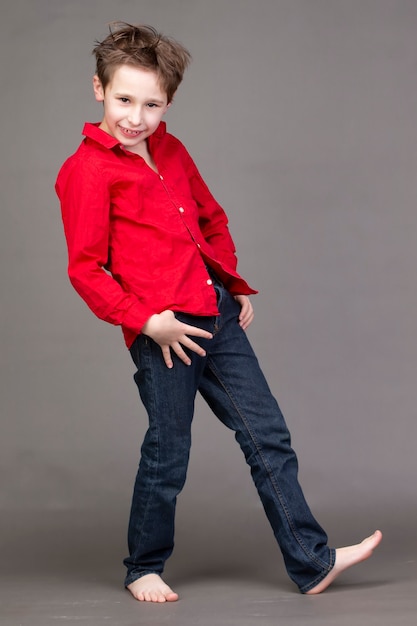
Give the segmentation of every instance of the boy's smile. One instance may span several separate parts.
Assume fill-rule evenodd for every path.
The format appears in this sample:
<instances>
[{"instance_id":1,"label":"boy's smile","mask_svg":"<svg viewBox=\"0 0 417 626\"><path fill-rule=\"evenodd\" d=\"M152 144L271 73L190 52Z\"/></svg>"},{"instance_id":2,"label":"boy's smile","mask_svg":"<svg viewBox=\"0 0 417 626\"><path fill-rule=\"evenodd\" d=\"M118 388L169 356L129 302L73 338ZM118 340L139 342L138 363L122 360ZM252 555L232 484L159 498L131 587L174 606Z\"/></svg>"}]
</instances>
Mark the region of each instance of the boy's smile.
<instances>
[{"instance_id":1,"label":"boy's smile","mask_svg":"<svg viewBox=\"0 0 417 626\"><path fill-rule=\"evenodd\" d=\"M156 130L169 105L167 100L167 96L160 86L157 74L152 71L128 65L120 65L114 72L112 79L104 90L98 77L94 75L93 84L96 101L102 101L104 105L104 117L99 127L114 137L127 149L138 154L147 153L146 139Z\"/></svg>"}]
</instances>

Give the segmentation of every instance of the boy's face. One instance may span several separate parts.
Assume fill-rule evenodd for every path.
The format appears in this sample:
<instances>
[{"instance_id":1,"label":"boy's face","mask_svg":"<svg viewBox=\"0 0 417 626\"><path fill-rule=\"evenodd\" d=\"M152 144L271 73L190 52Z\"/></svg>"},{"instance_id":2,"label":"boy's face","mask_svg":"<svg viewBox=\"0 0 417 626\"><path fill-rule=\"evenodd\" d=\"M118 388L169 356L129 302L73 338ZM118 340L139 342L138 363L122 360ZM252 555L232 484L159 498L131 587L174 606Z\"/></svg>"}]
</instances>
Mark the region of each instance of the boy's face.
<instances>
[{"instance_id":1,"label":"boy's face","mask_svg":"<svg viewBox=\"0 0 417 626\"><path fill-rule=\"evenodd\" d=\"M157 75L151 71L127 65L117 67L111 80L104 90L98 77L94 75L93 86L96 100L104 103L104 117L99 127L117 139L128 150L141 154L146 148L146 140L157 128L169 105L167 101L167 95L160 87Z\"/></svg>"}]
</instances>

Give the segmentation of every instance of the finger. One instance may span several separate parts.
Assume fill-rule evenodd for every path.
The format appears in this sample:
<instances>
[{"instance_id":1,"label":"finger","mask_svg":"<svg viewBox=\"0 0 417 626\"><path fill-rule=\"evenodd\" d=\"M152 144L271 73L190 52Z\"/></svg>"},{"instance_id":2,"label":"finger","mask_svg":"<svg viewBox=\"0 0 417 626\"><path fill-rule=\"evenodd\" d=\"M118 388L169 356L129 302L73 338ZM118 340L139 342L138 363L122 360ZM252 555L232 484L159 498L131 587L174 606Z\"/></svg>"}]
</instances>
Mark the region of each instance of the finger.
<instances>
[{"instance_id":1,"label":"finger","mask_svg":"<svg viewBox=\"0 0 417 626\"><path fill-rule=\"evenodd\" d=\"M250 300L247 296L241 295L239 295L234 297L235 299L239 304L241 308L240 314L239 315L239 319L243 319L247 316L249 312L253 310L252 304Z\"/></svg>"},{"instance_id":2,"label":"finger","mask_svg":"<svg viewBox=\"0 0 417 626\"><path fill-rule=\"evenodd\" d=\"M239 324L245 331L247 328L252 322L254 318L254 314L253 309L251 309L244 315L242 319L239 319Z\"/></svg>"},{"instance_id":3,"label":"finger","mask_svg":"<svg viewBox=\"0 0 417 626\"><path fill-rule=\"evenodd\" d=\"M249 318L253 311L253 310L249 302L246 302L242 307L241 311L239 315L239 319L243 321Z\"/></svg>"},{"instance_id":4,"label":"finger","mask_svg":"<svg viewBox=\"0 0 417 626\"><path fill-rule=\"evenodd\" d=\"M206 351L198 344L190 339L188 336L184 335L184 337L180 339L181 343L186 347L194 352L198 355L202 357L206 356Z\"/></svg>"},{"instance_id":5,"label":"finger","mask_svg":"<svg viewBox=\"0 0 417 626\"><path fill-rule=\"evenodd\" d=\"M250 317L253 313L253 308L251 302L247 299L242 305L242 307L239 315L239 319L246 319Z\"/></svg>"},{"instance_id":6,"label":"finger","mask_svg":"<svg viewBox=\"0 0 417 626\"><path fill-rule=\"evenodd\" d=\"M185 353L179 342L174 342L171 346L171 347L175 353L180 359L185 364L188 366L191 365L191 360L189 356Z\"/></svg>"},{"instance_id":7,"label":"finger","mask_svg":"<svg viewBox=\"0 0 417 626\"><path fill-rule=\"evenodd\" d=\"M249 320L243 322L239 322L240 327L244 330L248 330L247 329L250 325L252 323L253 319L249 319Z\"/></svg>"},{"instance_id":8,"label":"finger","mask_svg":"<svg viewBox=\"0 0 417 626\"><path fill-rule=\"evenodd\" d=\"M171 369L173 367L173 363L170 348L169 346L161 346L162 353L166 366Z\"/></svg>"},{"instance_id":9,"label":"finger","mask_svg":"<svg viewBox=\"0 0 417 626\"><path fill-rule=\"evenodd\" d=\"M245 317L246 317L251 313L253 312L253 308L252 303L249 299L250 298L245 298L242 304L242 311Z\"/></svg>"},{"instance_id":10,"label":"finger","mask_svg":"<svg viewBox=\"0 0 417 626\"><path fill-rule=\"evenodd\" d=\"M213 335L209 332L202 329L201 328L184 323L182 323L182 326L184 334L208 339L211 339Z\"/></svg>"}]
</instances>

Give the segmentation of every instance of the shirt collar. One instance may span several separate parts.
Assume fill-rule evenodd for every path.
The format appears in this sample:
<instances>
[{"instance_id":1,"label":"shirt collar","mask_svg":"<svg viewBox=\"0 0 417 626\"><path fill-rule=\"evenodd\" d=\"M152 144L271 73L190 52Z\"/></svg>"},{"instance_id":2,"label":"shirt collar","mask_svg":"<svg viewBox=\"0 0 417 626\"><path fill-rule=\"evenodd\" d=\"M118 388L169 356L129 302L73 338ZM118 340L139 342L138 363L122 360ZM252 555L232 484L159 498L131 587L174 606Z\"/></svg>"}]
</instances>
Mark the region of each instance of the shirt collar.
<instances>
[{"instance_id":1,"label":"shirt collar","mask_svg":"<svg viewBox=\"0 0 417 626\"><path fill-rule=\"evenodd\" d=\"M111 149L120 144L117 139L112 136L100 128L99 127L100 122L94 123L86 122L84 125L83 132L82 134L86 137L95 141L105 147ZM161 139L166 133L166 122L161 121L158 127L151 137L155 137L155 139Z\"/></svg>"}]
</instances>

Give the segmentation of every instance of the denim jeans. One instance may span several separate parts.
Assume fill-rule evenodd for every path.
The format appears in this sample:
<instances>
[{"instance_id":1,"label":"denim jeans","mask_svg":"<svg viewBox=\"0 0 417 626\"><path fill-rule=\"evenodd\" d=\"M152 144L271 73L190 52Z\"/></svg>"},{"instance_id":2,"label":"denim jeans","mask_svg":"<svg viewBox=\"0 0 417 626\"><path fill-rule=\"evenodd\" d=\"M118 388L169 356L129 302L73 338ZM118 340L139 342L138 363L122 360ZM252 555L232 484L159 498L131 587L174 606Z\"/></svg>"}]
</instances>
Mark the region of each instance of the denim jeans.
<instances>
[{"instance_id":1,"label":"denim jeans","mask_svg":"<svg viewBox=\"0 0 417 626\"><path fill-rule=\"evenodd\" d=\"M291 446L290 435L280 409L269 388L245 333L238 324L240 306L221 284L216 284L220 317L198 317L181 313L175 315L183 322L203 328L213 333L212 340L197 339L207 352L206 358L191 353L192 364L188 367L174 355L174 367L170 370L164 363L160 347L146 335L139 335L131 348L131 355L138 369L134 377L149 418L149 425L141 450L141 458L134 489L128 535L129 555L124 562L127 568L126 585L149 573L162 573L165 562L172 552L174 544L174 523L176 500L185 482L191 442L191 430L196 392L200 392L215 414L228 428L232 429L250 467L252 477L284 559L288 574L303 594L317 585L334 566L335 551L327 546L327 536L313 516L306 502L297 478L298 468L297 458Z\"/></svg>"}]
</instances>

